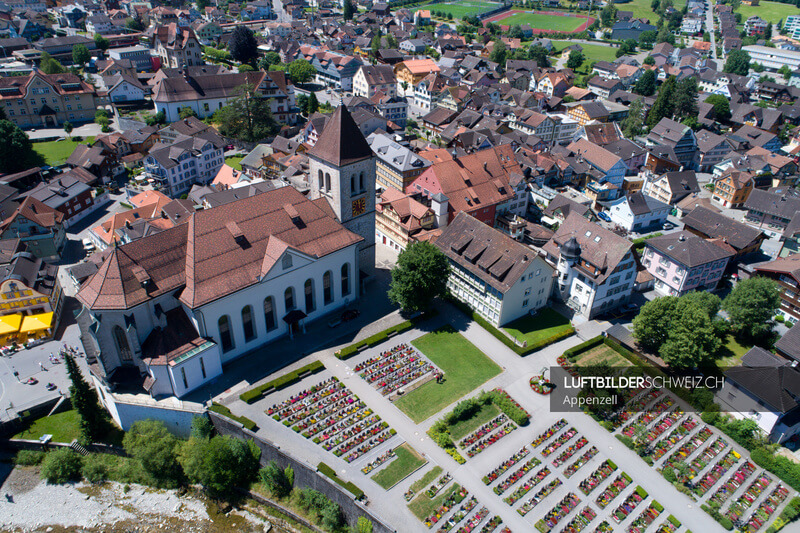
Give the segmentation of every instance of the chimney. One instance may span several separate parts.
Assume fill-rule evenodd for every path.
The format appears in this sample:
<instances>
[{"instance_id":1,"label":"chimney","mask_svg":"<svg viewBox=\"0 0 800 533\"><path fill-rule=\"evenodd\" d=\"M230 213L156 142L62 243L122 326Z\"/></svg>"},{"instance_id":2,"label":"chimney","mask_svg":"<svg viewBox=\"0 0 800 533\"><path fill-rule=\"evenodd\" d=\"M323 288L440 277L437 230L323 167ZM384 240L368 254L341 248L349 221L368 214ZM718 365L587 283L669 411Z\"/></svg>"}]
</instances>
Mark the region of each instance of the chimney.
<instances>
[{"instance_id":1,"label":"chimney","mask_svg":"<svg viewBox=\"0 0 800 533\"><path fill-rule=\"evenodd\" d=\"M683 241L687 240L686 239L684 234L680 234L679 237L679 241L683 242Z\"/></svg>"}]
</instances>

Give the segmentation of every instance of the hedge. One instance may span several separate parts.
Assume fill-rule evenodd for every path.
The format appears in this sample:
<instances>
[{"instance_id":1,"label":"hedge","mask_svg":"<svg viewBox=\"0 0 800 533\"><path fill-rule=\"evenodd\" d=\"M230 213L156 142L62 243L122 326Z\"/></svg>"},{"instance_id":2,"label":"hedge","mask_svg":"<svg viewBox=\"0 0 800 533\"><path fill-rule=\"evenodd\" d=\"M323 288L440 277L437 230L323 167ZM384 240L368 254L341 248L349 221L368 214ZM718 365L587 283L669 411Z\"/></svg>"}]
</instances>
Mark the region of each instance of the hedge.
<instances>
[{"instance_id":1,"label":"hedge","mask_svg":"<svg viewBox=\"0 0 800 533\"><path fill-rule=\"evenodd\" d=\"M712 508L705 504L701 504L701 509L702 509L713 518L725 529L729 531L733 530L733 524L731 520L727 517L722 515L716 510Z\"/></svg>"},{"instance_id":2,"label":"hedge","mask_svg":"<svg viewBox=\"0 0 800 533\"><path fill-rule=\"evenodd\" d=\"M647 491L641 487L642 486L637 485L635 492L644 499L646 499L649 495Z\"/></svg>"},{"instance_id":3,"label":"hedge","mask_svg":"<svg viewBox=\"0 0 800 533\"><path fill-rule=\"evenodd\" d=\"M505 414L519 426L526 426L529 422L530 414L517 404L513 400L505 391L497 390L497 389L488 393L493 404L495 405Z\"/></svg>"},{"instance_id":4,"label":"hedge","mask_svg":"<svg viewBox=\"0 0 800 533\"><path fill-rule=\"evenodd\" d=\"M571 348L564 351L563 356L572 361L574 357L583 352L595 347L604 342L604 338L603 335L599 335Z\"/></svg>"},{"instance_id":5,"label":"hedge","mask_svg":"<svg viewBox=\"0 0 800 533\"><path fill-rule=\"evenodd\" d=\"M344 488L356 497L356 499L360 499L364 496L364 492L354 484L351 482L346 482L340 478L332 468L323 462L320 462L317 467L318 471L336 483Z\"/></svg>"},{"instance_id":6,"label":"hedge","mask_svg":"<svg viewBox=\"0 0 800 533\"><path fill-rule=\"evenodd\" d=\"M399 334L407 331L413 328L417 323L430 318L437 314L437 310L429 310L412 319L386 329L369 337L350 345L335 352L335 356L341 360L345 360L354 355L364 346L373 347L387 340L389 335L393 333Z\"/></svg>"},{"instance_id":7,"label":"hedge","mask_svg":"<svg viewBox=\"0 0 800 533\"><path fill-rule=\"evenodd\" d=\"M279 390L300 380L302 375L308 373L314 374L319 372L324 369L324 365L319 361L315 361L300 368L245 392L239 395L241 400L249 404L253 403L259 400L271 389Z\"/></svg>"},{"instance_id":8,"label":"hedge","mask_svg":"<svg viewBox=\"0 0 800 533\"><path fill-rule=\"evenodd\" d=\"M456 307L469 316L482 327L518 355L525 356L570 336L576 332L573 327L524 347L518 345L504 333L488 322L481 316L467 305L452 297L447 299Z\"/></svg>"},{"instance_id":9,"label":"hedge","mask_svg":"<svg viewBox=\"0 0 800 533\"><path fill-rule=\"evenodd\" d=\"M669 515L667 519L670 522L677 527L680 528L682 524L681 523L675 516L671 515Z\"/></svg>"},{"instance_id":10,"label":"hedge","mask_svg":"<svg viewBox=\"0 0 800 533\"><path fill-rule=\"evenodd\" d=\"M229 408L213 401L209 410L225 416L238 422L247 429L251 431L256 431L258 427L256 423L247 417L237 416L232 413Z\"/></svg>"}]
</instances>

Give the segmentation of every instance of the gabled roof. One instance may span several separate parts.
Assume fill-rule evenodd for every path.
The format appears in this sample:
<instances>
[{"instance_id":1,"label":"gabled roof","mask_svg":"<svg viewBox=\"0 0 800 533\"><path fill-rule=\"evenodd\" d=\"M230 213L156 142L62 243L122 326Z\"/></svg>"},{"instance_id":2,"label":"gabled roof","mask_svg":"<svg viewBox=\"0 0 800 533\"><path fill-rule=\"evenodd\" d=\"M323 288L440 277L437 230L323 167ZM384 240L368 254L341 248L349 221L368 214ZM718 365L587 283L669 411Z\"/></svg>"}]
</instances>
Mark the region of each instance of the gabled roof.
<instances>
[{"instance_id":1,"label":"gabled roof","mask_svg":"<svg viewBox=\"0 0 800 533\"><path fill-rule=\"evenodd\" d=\"M0 231L5 231L12 222L19 216L21 216L43 227L53 229L63 221L64 215L35 198L29 196L25 198L18 208L0 225Z\"/></svg>"},{"instance_id":2,"label":"gabled roof","mask_svg":"<svg viewBox=\"0 0 800 533\"><path fill-rule=\"evenodd\" d=\"M691 228L711 238L719 238L739 251L745 249L755 242L763 238L762 231L703 207L698 207L685 216L682 220L686 228Z\"/></svg>"},{"instance_id":3,"label":"gabled roof","mask_svg":"<svg viewBox=\"0 0 800 533\"><path fill-rule=\"evenodd\" d=\"M658 236L647 240L645 245L656 249L662 254L689 268L691 268L731 257L735 254L716 244L687 231L681 232Z\"/></svg>"},{"instance_id":4,"label":"gabled roof","mask_svg":"<svg viewBox=\"0 0 800 533\"><path fill-rule=\"evenodd\" d=\"M346 106L342 104L335 111L326 124L316 143L308 152L309 157L314 157L338 167L373 157L373 152Z\"/></svg>"}]
</instances>

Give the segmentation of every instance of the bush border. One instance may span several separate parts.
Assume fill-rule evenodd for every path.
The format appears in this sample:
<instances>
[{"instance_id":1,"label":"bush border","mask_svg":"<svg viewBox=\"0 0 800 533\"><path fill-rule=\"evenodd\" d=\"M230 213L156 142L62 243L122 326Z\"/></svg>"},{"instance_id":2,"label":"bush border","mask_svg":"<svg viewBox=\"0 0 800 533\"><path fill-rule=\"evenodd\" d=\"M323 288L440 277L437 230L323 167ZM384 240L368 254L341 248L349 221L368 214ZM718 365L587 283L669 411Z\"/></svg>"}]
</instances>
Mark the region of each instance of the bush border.
<instances>
[{"instance_id":1,"label":"bush border","mask_svg":"<svg viewBox=\"0 0 800 533\"><path fill-rule=\"evenodd\" d=\"M437 311L433 309L422 313L418 316L394 326L388 328L369 337L338 350L334 353L335 357L340 360L345 360L356 354L364 347L373 347L387 340L390 335L403 333L411 329L420 322L436 316Z\"/></svg>"},{"instance_id":2,"label":"bush border","mask_svg":"<svg viewBox=\"0 0 800 533\"><path fill-rule=\"evenodd\" d=\"M229 408L216 402L212 402L212 404L209 408L209 410L241 423L242 426L251 431L255 431L259 428L256 423L247 417L234 415Z\"/></svg>"},{"instance_id":3,"label":"bush border","mask_svg":"<svg viewBox=\"0 0 800 533\"><path fill-rule=\"evenodd\" d=\"M239 398L246 403L251 404L259 400L268 392L273 392L269 389L279 390L296 382L308 374L315 374L321 371L325 368L322 362L317 360L311 363L275 379L240 394Z\"/></svg>"},{"instance_id":4,"label":"bush border","mask_svg":"<svg viewBox=\"0 0 800 533\"><path fill-rule=\"evenodd\" d=\"M356 499L360 499L364 496L364 492L361 489L351 482L342 480L330 466L323 462L320 462L317 466L318 471L345 489L356 497Z\"/></svg>"}]
</instances>

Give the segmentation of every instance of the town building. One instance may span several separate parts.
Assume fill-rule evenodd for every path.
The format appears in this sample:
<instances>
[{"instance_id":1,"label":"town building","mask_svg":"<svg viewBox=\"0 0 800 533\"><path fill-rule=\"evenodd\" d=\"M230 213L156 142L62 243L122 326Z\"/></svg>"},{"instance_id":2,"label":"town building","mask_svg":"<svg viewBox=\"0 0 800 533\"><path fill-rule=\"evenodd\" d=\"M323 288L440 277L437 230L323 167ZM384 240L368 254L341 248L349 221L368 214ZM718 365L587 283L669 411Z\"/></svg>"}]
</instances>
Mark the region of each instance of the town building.
<instances>
[{"instance_id":1,"label":"town building","mask_svg":"<svg viewBox=\"0 0 800 533\"><path fill-rule=\"evenodd\" d=\"M353 95L370 98L381 92L390 97L395 97L397 84L392 66L388 65L363 65L358 70L353 78Z\"/></svg>"},{"instance_id":2,"label":"town building","mask_svg":"<svg viewBox=\"0 0 800 533\"><path fill-rule=\"evenodd\" d=\"M654 289L662 295L681 296L693 290L715 290L724 273L728 263L735 253L734 249L719 240L707 240L687 231L683 231L647 239L641 263L655 279Z\"/></svg>"},{"instance_id":3,"label":"town building","mask_svg":"<svg viewBox=\"0 0 800 533\"><path fill-rule=\"evenodd\" d=\"M748 210L743 220L748 224L763 231L772 237L780 238L784 231L800 209L800 198L792 195L787 192L780 194L753 188L743 206Z\"/></svg>"},{"instance_id":4,"label":"town building","mask_svg":"<svg viewBox=\"0 0 800 533\"><path fill-rule=\"evenodd\" d=\"M153 57L150 52L150 50L143 46L132 46L128 47L116 48L108 50L108 57L118 62L125 60L130 61L134 68L138 71L150 71L153 67Z\"/></svg>"},{"instance_id":5,"label":"town building","mask_svg":"<svg viewBox=\"0 0 800 533\"><path fill-rule=\"evenodd\" d=\"M755 273L774 280L780 287L780 298L781 302L778 311L789 324L796 324L800 318L800 254L795 254L783 257L764 263L755 265ZM786 349L787 342L782 339L776 347ZM793 358L800 359L800 355Z\"/></svg>"},{"instance_id":6,"label":"town building","mask_svg":"<svg viewBox=\"0 0 800 533\"><path fill-rule=\"evenodd\" d=\"M800 69L800 51L784 50L777 48L773 48L761 45L748 45L741 48L748 53L753 63L758 63L768 70L772 71L776 71L784 66L788 66L792 71Z\"/></svg>"},{"instance_id":7,"label":"town building","mask_svg":"<svg viewBox=\"0 0 800 533\"><path fill-rule=\"evenodd\" d=\"M377 185L385 189L392 188L403 192L431 163L418 155L408 147L396 142L387 134L375 132L366 138L377 158L376 170L377 174Z\"/></svg>"},{"instance_id":8,"label":"town building","mask_svg":"<svg viewBox=\"0 0 800 533\"><path fill-rule=\"evenodd\" d=\"M694 171L680 171L678 172L667 172L658 176L648 177L643 187L643 192L648 195L670 205L674 205L688 196L699 193L700 189Z\"/></svg>"},{"instance_id":9,"label":"town building","mask_svg":"<svg viewBox=\"0 0 800 533\"><path fill-rule=\"evenodd\" d=\"M730 170L715 181L713 190L712 199L720 204L724 207L737 208L741 208L745 203L754 189L754 181L752 173Z\"/></svg>"},{"instance_id":10,"label":"town building","mask_svg":"<svg viewBox=\"0 0 800 533\"><path fill-rule=\"evenodd\" d=\"M390 187L383 191L376 206L376 239L378 243L387 246L396 251L402 251L420 234L425 235L436 226L436 219L434 211L430 208L416 200L412 196Z\"/></svg>"},{"instance_id":11,"label":"town building","mask_svg":"<svg viewBox=\"0 0 800 533\"><path fill-rule=\"evenodd\" d=\"M451 271L447 285L450 292L455 298L468 306L494 326L499 327L528 314L534 315L539 310L547 306L553 283L553 268L537 252L464 212L459 212L434 243L450 259Z\"/></svg>"},{"instance_id":12,"label":"town building","mask_svg":"<svg viewBox=\"0 0 800 533\"><path fill-rule=\"evenodd\" d=\"M95 89L76 75L68 73L47 75L37 69L27 76L0 77L0 102L8 119L21 128L41 127L48 128L60 127L64 122L79 123L94 120L96 108Z\"/></svg>"},{"instance_id":13,"label":"town building","mask_svg":"<svg viewBox=\"0 0 800 533\"><path fill-rule=\"evenodd\" d=\"M427 76L432 73L436 73L440 72L439 66L431 59L414 59L404 61L395 65L394 68L395 77L397 82L397 93L401 96L414 96L415 87Z\"/></svg>"},{"instance_id":14,"label":"town building","mask_svg":"<svg viewBox=\"0 0 800 533\"><path fill-rule=\"evenodd\" d=\"M703 206L698 206L683 217L684 229L706 239L719 239L736 249L735 261L744 256L758 251L766 235L759 230L747 224L733 220L719 212Z\"/></svg>"},{"instance_id":15,"label":"town building","mask_svg":"<svg viewBox=\"0 0 800 533\"><path fill-rule=\"evenodd\" d=\"M35 198L27 197L22 202L0 225L0 239L18 239L24 243L28 252L39 258L58 259L66 239L65 228L63 224L64 214L46 205Z\"/></svg>"},{"instance_id":16,"label":"town building","mask_svg":"<svg viewBox=\"0 0 800 533\"><path fill-rule=\"evenodd\" d=\"M611 201L606 204L607 210L612 222L624 228L630 232L642 233L648 230L661 228L666 220L671 210L670 205L653 197L645 195L639 191L628 196L624 196Z\"/></svg>"},{"instance_id":17,"label":"town building","mask_svg":"<svg viewBox=\"0 0 800 533\"><path fill-rule=\"evenodd\" d=\"M667 118L663 118L651 130L646 139L647 146L666 146L673 149L679 163L688 169L692 167L697 149L697 140L694 131L689 127Z\"/></svg>"},{"instance_id":18,"label":"town building","mask_svg":"<svg viewBox=\"0 0 800 533\"><path fill-rule=\"evenodd\" d=\"M170 197L174 198L189 191L194 183L207 184L214 178L224 162L224 140L213 131L205 131L191 137L179 134L175 141L160 141L153 146L144 161L145 176L149 179L153 179L161 191Z\"/></svg>"},{"instance_id":19,"label":"town building","mask_svg":"<svg viewBox=\"0 0 800 533\"><path fill-rule=\"evenodd\" d=\"M557 280L553 287L553 294L578 314L590 319L613 310L629 301L636 278L636 262L632 242L572 212L544 247L547 261L556 269Z\"/></svg>"},{"instance_id":20,"label":"town building","mask_svg":"<svg viewBox=\"0 0 800 533\"><path fill-rule=\"evenodd\" d=\"M192 28L173 23L163 26L159 26L155 28L152 42L155 53L161 60L161 66L169 68L180 68L203 65L205 63L202 57L202 47Z\"/></svg>"}]
</instances>

